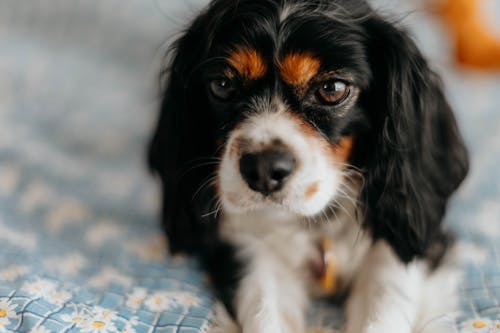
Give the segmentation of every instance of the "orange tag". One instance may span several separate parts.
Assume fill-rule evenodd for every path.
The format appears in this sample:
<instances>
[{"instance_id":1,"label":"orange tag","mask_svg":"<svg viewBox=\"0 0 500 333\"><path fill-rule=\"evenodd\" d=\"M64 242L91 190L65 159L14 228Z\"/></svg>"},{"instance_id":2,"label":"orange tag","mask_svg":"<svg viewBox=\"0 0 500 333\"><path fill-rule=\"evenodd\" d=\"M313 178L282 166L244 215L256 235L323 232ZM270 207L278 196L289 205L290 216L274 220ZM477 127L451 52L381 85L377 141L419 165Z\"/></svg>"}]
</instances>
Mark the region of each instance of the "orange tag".
<instances>
[{"instance_id":1,"label":"orange tag","mask_svg":"<svg viewBox=\"0 0 500 333\"><path fill-rule=\"evenodd\" d=\"M336 262L334 256L332 252L332 246L330 240L323 238L320 242L320 252L323 257L322 260L324 264L324 268L321 274L318 279L321 287L328 293L335 293L337 286L337 269Z\"/></svg>"}]
</instances>

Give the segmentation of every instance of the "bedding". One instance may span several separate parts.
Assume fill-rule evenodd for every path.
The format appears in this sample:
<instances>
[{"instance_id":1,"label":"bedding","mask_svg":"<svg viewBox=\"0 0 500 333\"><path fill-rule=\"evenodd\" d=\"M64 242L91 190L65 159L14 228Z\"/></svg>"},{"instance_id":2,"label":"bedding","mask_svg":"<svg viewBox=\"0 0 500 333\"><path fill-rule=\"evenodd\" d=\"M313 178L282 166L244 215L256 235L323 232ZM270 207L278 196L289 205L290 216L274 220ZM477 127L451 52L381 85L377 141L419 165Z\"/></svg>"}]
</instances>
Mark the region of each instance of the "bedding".
<instances>
[{"instance_id":1,"label":"bedding","mask_svg":"<svg viewBox=\"0 0 500 333\"><path fill-rule=\"evenodd\" d=\"M157 0L40 0L36 2L0 0L0 332L174 332L189 333L209 331L215 300L209 289L209 281L194 260L181 256L169 257L165 250L166 241L157 222L158 191L144 164L145 148L154 119L158 100L157 75L167 45L205 1ZM450 100L454 108L471 152L472 170L464 185L451 202L446 224L457 234L464 276L460 291L461 302L459 310L448 317L456 332L477 333L500 333L500 73L458 71L449 60L449 47L442 29L430 18L418 10L405 19L421 45L444 78ZM336 332L342 325L342 312L334 306L321 302L314 305L309 318L312 332ZM412 7L409 0L398 8L402 13ZM387 0L376 4L394 9ZM500 17L499 5L490 14Z\"/></svg>"}]
</instances>

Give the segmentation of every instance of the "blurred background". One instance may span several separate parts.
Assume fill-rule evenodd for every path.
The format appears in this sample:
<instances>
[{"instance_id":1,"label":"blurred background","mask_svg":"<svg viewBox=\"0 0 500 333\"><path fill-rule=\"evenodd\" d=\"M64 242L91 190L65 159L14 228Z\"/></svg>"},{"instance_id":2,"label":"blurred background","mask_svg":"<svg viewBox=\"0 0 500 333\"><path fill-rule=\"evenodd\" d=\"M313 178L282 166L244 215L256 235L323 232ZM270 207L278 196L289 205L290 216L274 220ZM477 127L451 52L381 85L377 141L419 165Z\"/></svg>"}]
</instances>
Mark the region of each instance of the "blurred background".
<instances>
[{"instance_id":1,"label":"blurred background","mask_svg":"<svg viewBox=\"0 0 500 333\"><path fill-rule=\"evenodd\" d=\"M157 188L144 167L145 147L157 114L159 73L166 48L207 1L203 0L0 0L0 310L6 310L0 318L0 331L77 332L199 332L208 330L214 301L195 262L183 257L165 258L165 242L157 223ZM443 76L447 92L471 152L472 168L470 176L452 202L446 223L459 234L459 244L466 268L465 279L461 289L461 309L450 318L457 332L500 332L500 89L500 64L495 66L495 45L477 56L477 44L500 43L500 0L435 0L451 4L448 16L437 10L433 1L374 0L374 6L399 19L408 27L435 69ZM342 326L342 313L319 303L311 313L311 326L323 333ZM463 2L464 6L456 14L452 6ZM477 38L463 37L467 29Z\"/></svg>"}]
</instances>

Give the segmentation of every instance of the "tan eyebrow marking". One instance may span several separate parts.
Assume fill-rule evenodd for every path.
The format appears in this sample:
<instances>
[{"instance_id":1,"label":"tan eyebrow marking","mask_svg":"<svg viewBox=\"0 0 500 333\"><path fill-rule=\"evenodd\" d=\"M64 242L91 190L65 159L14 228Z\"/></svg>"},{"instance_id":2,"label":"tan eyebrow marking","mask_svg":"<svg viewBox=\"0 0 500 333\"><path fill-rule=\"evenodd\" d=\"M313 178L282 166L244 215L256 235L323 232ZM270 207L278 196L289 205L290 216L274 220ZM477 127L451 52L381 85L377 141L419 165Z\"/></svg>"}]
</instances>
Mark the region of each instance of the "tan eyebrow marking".
<instances>
[{"instance_id":1,"label":"tan eyebrow marking","mask_svg":"<svg viewBox=\"0 0 500 333\"><path fill-rule=\"evenodd\" d=\"M257 79L263 77L267 71L267 67L263 58L256 50L250 48L244 47L242 48L236 48L230 55L228 62L239 74L248 79Z\"/></svg>"},{"instance_id":2,"label":"tan eyebrow marking","mask_svg":"<svg viewBox=\"0 0 500 333\"><path fill-rule=\"evenodd\" d=\"M292 53L285 56L279 65L279 70L282 77L285 82L291 85L295 86L299 86L307 84L318 72L321 66L320 60L315 57L310 53Z\"/></svg>"}]
</instances>

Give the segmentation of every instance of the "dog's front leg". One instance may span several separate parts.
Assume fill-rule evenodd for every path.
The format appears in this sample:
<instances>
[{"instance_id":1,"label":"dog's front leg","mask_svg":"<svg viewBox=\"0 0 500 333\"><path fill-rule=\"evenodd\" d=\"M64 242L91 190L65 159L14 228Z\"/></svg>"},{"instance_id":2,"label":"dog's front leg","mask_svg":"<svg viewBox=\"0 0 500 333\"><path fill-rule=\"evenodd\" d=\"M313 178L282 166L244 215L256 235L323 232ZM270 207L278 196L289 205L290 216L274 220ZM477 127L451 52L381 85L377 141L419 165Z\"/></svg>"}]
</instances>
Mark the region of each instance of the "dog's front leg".
<instances>
[{"instance_id":1,"label":"dog's front leg","mask_svg":"<svg viewBox=\"0 0 500 333\"><path fill-rule=\"evenodd\" d=\"M299 274L275 254L264 247L257 247L249 250L249 264L245 275L242 279L237 292L235 301L237 318L243 333L305 333L305 309L308 302L306 289Z\"/></svg>"},{"instance_id":2,"label":"dog's front leg","mask_svg":"<svg viewBox=\"0 0 500 333\"><path fill-rule=\"evenodd\" d=\"M424 263L416 261L407 265L403 264L396 256L388 244L380 240L369 253L354 283L352 293L347 304L347 333L411 333L417 319L426 271Z\"/></svg>"}]
</instances>

